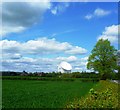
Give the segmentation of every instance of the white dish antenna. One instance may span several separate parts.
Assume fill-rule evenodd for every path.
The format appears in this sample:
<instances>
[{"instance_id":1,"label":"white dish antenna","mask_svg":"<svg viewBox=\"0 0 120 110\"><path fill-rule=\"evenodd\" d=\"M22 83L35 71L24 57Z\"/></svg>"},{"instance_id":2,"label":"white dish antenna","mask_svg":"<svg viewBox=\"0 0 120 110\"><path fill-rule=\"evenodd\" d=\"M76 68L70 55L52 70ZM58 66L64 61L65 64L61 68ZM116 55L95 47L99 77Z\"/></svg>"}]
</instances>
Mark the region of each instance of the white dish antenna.
<instances>
[{"instance_id":1,"label":"white dish antenna","mask_svg":"<svg viewBox=\"0 0 120 110\"><path fill-rule=\"evenodd\" d=\"M67 62L61 62L60 66L64 69L67 70L72 70L72 66Z\"/></svg>"},{"instance_id":2,"label":"white dish antenna","mask_svg":"<svg viewBox=\"0 0 120 110\"><path fill-rule=\"evenodd\" d=\"M72 69L72 66L67 62L63 61L63 63L62 61L58 67L58 72L65 73L70 73Z\"/></svg>"}]
</instances>

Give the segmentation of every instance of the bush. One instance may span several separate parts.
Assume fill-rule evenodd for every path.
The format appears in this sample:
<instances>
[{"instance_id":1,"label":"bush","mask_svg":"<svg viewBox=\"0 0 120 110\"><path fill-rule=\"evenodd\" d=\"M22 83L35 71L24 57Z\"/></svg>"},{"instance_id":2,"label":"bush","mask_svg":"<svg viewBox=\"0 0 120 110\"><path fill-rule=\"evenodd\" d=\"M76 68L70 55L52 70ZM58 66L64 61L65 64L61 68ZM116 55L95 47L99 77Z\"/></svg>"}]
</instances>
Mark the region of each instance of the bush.
<instances>
[{"instance_id":1,"label":"bush","mask_svg":"<svg viewBox=\"0 0 120 110\"><path fill-rule=\"evenodd\" d=\"M97 82L101 79L97 78L81 78L79 79L83 82L92 82L90 81L94 82Z\"/></svg>"},{"instance_id":2,"label":"bush","mask_svg":"<svg viewBox=\"0 0 120 110\"><path fill-rule=\"evenodd\" d=\"M54 77L38 77L24 76L3 76L2 79L5 80L35 80L48 81L73 81L76 79L74 78L66 78L60 77L62 78Z\"/></svg>"},{"instance_id":3,"label":"bush","mask_svg":"<svg viewBox=\"0 0 120 110\"><path fill-rule=\"evenodd\" d=\"M82 99L76 99L72 102L71 102L65 107L68 108L72 108L76 109L80 108L78 109L87 108L87 109L94 108L112 108L117 109L115 108L120 108L118 101L119 94L118 93L118 84L112 83L108 81L100 81L100 83L101 87L98 89L96 90L92 89L94 88L90 89L89 94L85 97L80 98Z\"/></svg>"}]
</instances>

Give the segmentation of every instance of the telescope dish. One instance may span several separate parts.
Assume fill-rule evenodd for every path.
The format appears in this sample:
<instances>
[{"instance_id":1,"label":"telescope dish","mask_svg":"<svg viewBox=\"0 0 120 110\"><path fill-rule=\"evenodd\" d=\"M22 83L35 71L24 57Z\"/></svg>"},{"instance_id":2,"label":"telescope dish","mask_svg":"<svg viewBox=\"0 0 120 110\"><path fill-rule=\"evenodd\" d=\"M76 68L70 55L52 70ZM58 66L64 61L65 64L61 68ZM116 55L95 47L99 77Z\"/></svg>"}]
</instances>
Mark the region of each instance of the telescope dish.
<instances>
[{"instance_id":1,"label":"telescope dish","mask_svg":"<svg viewBox=\"0 0 120 110\"><path fill-rule=\"evenodd\" d=\"M67 62L63 61L65 62L61 62L60 65L60 67L64 69L65 70L72 70L72 66Z\"/></svg>"}]
</instances>

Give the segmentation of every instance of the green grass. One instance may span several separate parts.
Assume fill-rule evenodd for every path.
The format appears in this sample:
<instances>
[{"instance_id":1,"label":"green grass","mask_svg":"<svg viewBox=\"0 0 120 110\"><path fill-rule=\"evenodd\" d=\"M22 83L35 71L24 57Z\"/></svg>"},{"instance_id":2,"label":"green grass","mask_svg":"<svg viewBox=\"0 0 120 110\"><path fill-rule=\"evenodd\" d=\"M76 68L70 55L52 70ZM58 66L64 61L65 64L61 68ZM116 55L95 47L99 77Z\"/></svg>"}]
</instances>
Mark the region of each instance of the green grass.
<instances>
[{"instance_id":1,"label":"green grass","mask_svg":"<svg viewBox=\"0 0 120 110\"><path fill-rule=\"evenodd\" d=\"M64 108L67 103L73 101L73 99L78 98L80 98L85 95L89 92L90 88L91 88L97 83L89 82L81 82L80 80L70 81L49 81L31 80L3 80L2 85L2 108Z\"/></svg>"}]
</instances>

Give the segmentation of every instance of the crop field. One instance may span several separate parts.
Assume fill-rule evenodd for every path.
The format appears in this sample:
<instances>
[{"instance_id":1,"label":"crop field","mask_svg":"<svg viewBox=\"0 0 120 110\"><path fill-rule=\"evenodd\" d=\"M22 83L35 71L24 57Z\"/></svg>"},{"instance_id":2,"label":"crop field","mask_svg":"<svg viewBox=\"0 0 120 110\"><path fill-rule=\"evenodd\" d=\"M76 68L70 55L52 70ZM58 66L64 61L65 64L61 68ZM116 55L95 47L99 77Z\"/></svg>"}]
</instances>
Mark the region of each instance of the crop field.
<instances>
[{"instance_id":1,"label":"crop field","mask_svg":"<svg viewBox=\"0 0 120 110\"><path fill-rule=\"evenodd\" d=\"M95 86L97 82L81 82L81 81L77 79L73 81L50 81L32 80L10 80L6 79L2 81L2 108L63 108L67 105L66 104L72 101L76 98L80 98L85 95L88 94L89 90Z\"/></svg>"}]
</instances>

